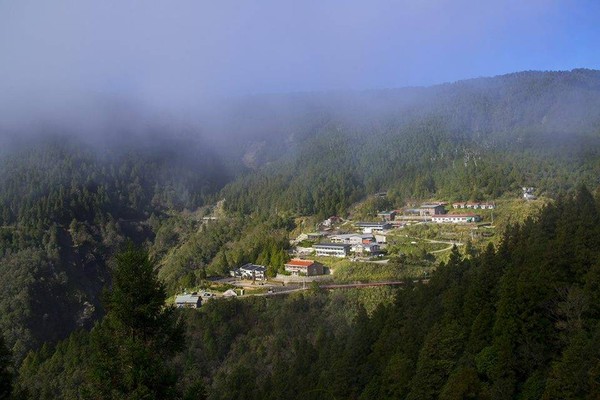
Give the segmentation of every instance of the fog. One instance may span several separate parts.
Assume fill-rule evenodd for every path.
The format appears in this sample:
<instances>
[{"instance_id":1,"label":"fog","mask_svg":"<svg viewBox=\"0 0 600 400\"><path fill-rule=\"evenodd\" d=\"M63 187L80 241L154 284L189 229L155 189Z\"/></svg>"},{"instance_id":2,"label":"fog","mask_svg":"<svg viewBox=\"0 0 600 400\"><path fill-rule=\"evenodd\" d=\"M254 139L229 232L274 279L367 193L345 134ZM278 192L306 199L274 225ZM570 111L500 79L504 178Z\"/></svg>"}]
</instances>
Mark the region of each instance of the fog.
<instances>
[{"instance_id":1,"label":"fog","mask_svg":"<svg viewBox=\"0 0 600 400\"><path fill-rule=\"evenodd\" d=\"M107 132L118 120L131 125L129 131L142 131L159 120L186 125L219 125L218 120L210 117L226 115L240 100L267 93L336 92L428 85L480 76L488 76L522 70L560 70L578 67L599 68L600 63L598 18L600 6L588 1L553 1L545 0L481 2L477 0L361 1L190 1L40 1L0 1L0 128L5 132L26 132L54 126L68 126L74 131Z\"/></svg>"}]
</instances>

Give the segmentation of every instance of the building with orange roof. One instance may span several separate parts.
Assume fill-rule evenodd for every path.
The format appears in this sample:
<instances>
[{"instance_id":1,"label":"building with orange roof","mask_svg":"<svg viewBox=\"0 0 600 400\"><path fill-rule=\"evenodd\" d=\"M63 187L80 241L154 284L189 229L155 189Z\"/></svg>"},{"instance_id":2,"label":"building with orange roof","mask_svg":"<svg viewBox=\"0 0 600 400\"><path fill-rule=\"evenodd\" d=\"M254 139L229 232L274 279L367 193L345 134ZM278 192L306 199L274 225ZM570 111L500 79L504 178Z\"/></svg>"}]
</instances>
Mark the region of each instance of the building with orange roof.
<instances>
[{"instance_id":1,"label":"building with orange roof","mask_svg":"<svg viewBox=\"0 0 600 400\"><path fill-rule=\"evenodd\" d=\"M285 264L285 270L295 276L302 275L306 276L323 275L324 273L323 265L319 263L312 260L293 259L286 263Z\"/></svg>"}]
</instances>

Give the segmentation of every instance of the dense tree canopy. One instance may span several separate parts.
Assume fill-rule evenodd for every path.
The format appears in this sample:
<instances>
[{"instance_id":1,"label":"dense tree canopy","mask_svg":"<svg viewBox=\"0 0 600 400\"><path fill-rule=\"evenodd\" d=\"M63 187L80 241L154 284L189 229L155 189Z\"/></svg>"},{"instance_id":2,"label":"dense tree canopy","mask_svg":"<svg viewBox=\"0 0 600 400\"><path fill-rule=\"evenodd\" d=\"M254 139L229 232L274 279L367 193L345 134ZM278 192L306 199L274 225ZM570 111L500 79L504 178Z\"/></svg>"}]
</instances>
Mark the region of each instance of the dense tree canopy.
<instances>
[{"instance_id":1,"label":"dense tree canopy","mask_svg":"<svg viewBox=\"0 0 600 400\"><path fill-rule=\"evenodd\" d=\"M51 349L45 345L39 352L29 354L22 365L19 393L22 397L40 399L69 398L105 399L164 399L177 398L178 392L175 385L178 377L167 361L184 348L184 326L173 307L165 306L166 294L164 285L158 280L154 264L149 260L147 252L129 244L126 249L116 255L112 287L105 292L103 301L107 312L103 319L90 332L79 331L72 334L68 340ZM49 380L34 378L35 373L47 375ZM64 379L55 380L58 375L64 375Z\"/></svg>"},{"instance_id":2,"label":"dense tree canopy","mask_svg":"<svg viewBox=\"0 0 600 400\"><path fill-rule=\"evenodd\" d=\"M195 388L212 398L579 398L597 393L598 203L579 183L595 189L600 175L600 72L576 70L567 73L518 73L424 89L266 97L236 107L229 119L213 133L227 138L216 151L201 140L174 133L92 144L65 134L0 149L0 329L21 373L16 386L33 398L78 398L83 393L73 388L97 388L102 379L115 379L115 387L124 393L138 387L136 374L101 375L138 357L141 366L151 357L145 350L144 312L155 312L166 290L170 294L247 262L264 263L274 275L288 257L289 234L299 216L313 222L332 215L345 215L357 201L386 190L386 202L369 204L360 215L372 216L378 208L435 198L472 201L518 196L522 186L536 186L537 194L560 199L539 216L509 230L500 246L468 257L455 253L427 284L398 292L394 300L377 307L315 290L312 296L217 303L189 317L197 346L171 361L185 372L178 388L192 396ZM119 276L118 269L111 271L109 261L127 239L148 249L165 286L149 297L155 306L129 314L120 312L117 299L126 300L127 289L107 297L107 304L100 301L102 288ZM118 355L108 360L99 356L96 384L78 366L87 364L94 346L105 346ZM152 364L155 383L170 397L173 381L168 365ZM132 345L130 353L120 353L110 335ZM126 336L124 325L139 322Z\"/></svg>"},{"instance_id":3,"label":"dense tree canopy","mask_svg":"<svg viewBox=\"0 0 600 400\"><path fill-rule=\"evenodd\" d=\"M596 398L600 393L598 382L600 322L600 202L584 188L579 188L572 198L565 198L545 208L540 216L508 230L500 246L490 246L481 254L467 258L455 248L447 262L442 264L427 283L387 292L378 289L327 293L317 290L307 294L277 299L260 298L209 302L203 310L186 312L188 348L172 360L181 374L180 390L214 399L245 398L268 399L291 398L319 398L496 399L529 398L559 399ZM42 374L56 358L67 364L81 351L75 346L65 353L61 344L53 356L39 354L37 363L27 362L21 372L22 381L37 380L51 384Z\"/></svg>"},{"instance_id":4,"label":"dense tree canopy","mask_svg":"<svg viewBox=\"0 0 600 400\"><path fill-rule=\"evenodd\" d=\"M113 283L104 300L107 313L99 325L91 332L90 379L89 398L115 399L165 399L176 398L175 385L178 376L168 368L166 361L183 347L183 326L178 321L173 308L165 306L166 294L164 285L158 280L154 264L149 260L147 252L130 246L116 257L116 266L113 272Z\"/></svg>"},{"instance_id":5,"label":"dense tree canopy","mask_svg":"<svg viewBox=\"0 0 600 400\"><path fill-rule=\"evenodd\" d=\"M9 399L12 393L13 385L13 372L12 374L13 364L12 355L7 348L3 337L0 334L0 399L4 400Z\"/></svg>"}]
</instances>

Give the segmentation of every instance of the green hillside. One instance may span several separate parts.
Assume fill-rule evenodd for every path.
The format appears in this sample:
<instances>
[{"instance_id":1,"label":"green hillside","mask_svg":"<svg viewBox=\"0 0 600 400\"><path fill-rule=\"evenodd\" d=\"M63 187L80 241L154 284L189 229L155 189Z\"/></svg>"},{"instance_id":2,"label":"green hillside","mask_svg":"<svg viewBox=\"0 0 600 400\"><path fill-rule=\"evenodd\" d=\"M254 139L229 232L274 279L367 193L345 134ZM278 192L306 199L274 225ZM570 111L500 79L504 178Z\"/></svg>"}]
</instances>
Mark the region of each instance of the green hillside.
<instances>
[{"instance_id":1,"label":"green hillside","mask_svg":"<svg viewBox=\"0 0 600 400\"><path fill-rule=\"evenodd\" d=\"M595 383L577 382L577 388L552 386L552 377L567 373L569 358L587 354L594 342L593 267L596 263L594 233L597 210L581 185L597 193L600 173L600 71L576 70L567 72L525 72L429 87L345 93L316 93L258 96L235 100L222 107L218 121L207 119L194 128L158 120L146 133L133 135L122 115L100 139L95 133L37 126L21 140L5 140L0 153L0 330L17 370L30 351L34 351L17 382L39 381L40 398L62 394L65 387L46 388L42 374L62 375L70 351L84 351L89 332L105 314L101 290L111 286L114 255L129 241L148 251L169 296L185 288L211 285L205 280L226 275L231 268L249 262L267 265L269 276L281 270L288 257L291 234L311 232L318 221L330 216L371 215L381 207L392 208L429 199L498 201L497 228L491 240L499 247L486 251L481 240L464 259L436 242L417 242L417 252L406 251L413 243L399 240L392 245L409 256L396 258L375 273L366 266L343 262L340 280L408 278L439 270L428 286L392 294L373 290L373 297L315 292L281 301L257 300L214 304L197 314L187 314L190 338L200 346L185 353L191 364L182 368L181 391L201 386L212 396L243 397L240 383L261 375L250 397L324 394L324 382L332 382L331 394L340 398L448 396L464 389L483 399L506 386L511 393L589 392ZM523 186L533 186L542 200L535 203L516 202ZM448 344L449 351L435 366L422 360ZM462 297L465 292L488 313L479 318ZM585 298L585 311L573 316L569 306ZM546 342L526 334L530 326L551 338ZM383 204L369 200L377 192L388 192ZM288 373L308 369L325 372L320 376ZM509 301L511 295L531 307L525 310ZM386 349L390 342L401 342L410 348ZM430 254L442 250L437 259L447 261L441 267ZM315 392L291 390L305 385L315 388ZM252 364L242 350L261 360ZM593 375L592 358L584 367ZM365 362L355 366L349 354ZM527 291L534 291L540 297L526 298ZM568 332L556 326L561 321L568 325ZM196 362L203 365L198 372L191 372ZM490 282L478 275L488 270ZM307 325L306 337L296 331ZM359 348L366 339L373 347ZM517 311L524 317L514 324ZM0 132L6 138L15 132Z\"/></svg>"},{"instance_id":2,"label":"green hillside","mask_svg":"<svg viewBox=\"0 0 600 400\"><path fill-rule=\"evenodd\" d=\"M442 263L426 284L410 285L400 289L375 289L325 292L315 287L311 292L280 298L258 298L212 301L200 310L181 311L187 325L187 348L171 360L171 366L178 372L180 392L191 398L227 399L334 398L477 399L510 398L595 398L598 393L598 304L600 229L600 199L594 199L586 189L579 189L575 196L545 208L539 216L509 230L497 248L491 245L479 256L467 260L454 250L447 263ZM94 362L84 357L89 341L87 333L78 333L52 350L47 349L29 356L21 368L19 386L37 399L75 396L78 388L73 368L94 368Z\"/></svg>"}]
</instances>

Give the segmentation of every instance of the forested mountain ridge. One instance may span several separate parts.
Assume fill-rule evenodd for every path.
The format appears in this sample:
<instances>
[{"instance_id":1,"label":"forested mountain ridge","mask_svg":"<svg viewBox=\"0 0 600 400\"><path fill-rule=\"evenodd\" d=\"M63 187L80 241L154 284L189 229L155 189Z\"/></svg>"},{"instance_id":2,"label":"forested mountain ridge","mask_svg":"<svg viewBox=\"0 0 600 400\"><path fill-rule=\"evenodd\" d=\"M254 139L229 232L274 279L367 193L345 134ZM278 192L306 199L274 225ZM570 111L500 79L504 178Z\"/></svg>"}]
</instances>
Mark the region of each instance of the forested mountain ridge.
<instances>
[{"instance_id":1,"label":"forested mountain ridge","mask_svg":"<svg viewBox=\"0 0 600 400\"><path fill-rule=\"evenodd\" d=\"M598 183L600 136L600 71L575 70L570 72L523 72L491 78L482 78L426 88L405 89L334 95L300 95L282 100L285 106L272 106L276 112L299 102L298 110L313 110L315 102L323 106L317 120L323 122L319 128L303 135L297 131L290 136L297 139L292 152L239 179L224 189L223 194L228 209L242 214L255 211L272 212L276 209L307 215L318 213L322 216L345 212L350 203L370 193L385 190L399 203L408 198L424 198L436 196L459 200L492 199L508 192L516 194L521 186L535 186L552 197L573 188L577 182L584 182L593 187Z\"/></svg>"},{"instance_id":2,"label":"forested mountain ridge","mask_svg":"<svg viewBox=\"0 0 600 400\"><path fill-rule=\"evenodd\" d=\"M493 77L465 80L435 86L348 92L259 95L229 103L222 107L223 122L215 129L221 133L240 132L247 142L262 140L301 141L329 123L366 128L376 131L389 125L402 126L424 120L435 119L443 123L447 130L467 138L487 139L493 142L509 142L525 134L565 137L585 135L596 136L600 125L600 118L598 114L600 83L600 71L583 69L556 72L526 71Z\"/></svg>"},{"instance_id":3,"label":"forested mountain ridge","mask_svg":"<svg viewBox=\"0 0 600 400\"><path fill-rule=\"evenodd\" d=\"M14 147L11 152L3 157L0 172L0 266L0 281L2 294L0 298L0 326L15 355L22 358L25 352L46 342L62 338L78 327L90 327L102 313L99 300L100 289L111 281L107 262L115 251L128 239L140 244L153 240L154 234L147 221L152 216L160 216L164 211L198 207L228 179L216 158L193 143L184 144L166 140L128 145L124 142L103 148L72 136L60 137L43 137L34 146L30 144Z\"/></svg>"},{"instance_id":4,"label":"forested mountain ridge","mask_svg":"<svg viewBox=\"0 0 600 400\"><path fill-rule=\"evenodd\" d=\"M18 361L31 349L62 338L78 327L89 328L102 314L99 299L100 289L111 281L107 261L127 239L146 245L161 264L160 274L171 291L208 273L222 273L238 262L283 259L291 218L298 215L327 216L346 213L353 203L377 191L387 190L392 203L401 204L406 200L438 197L450 200L491 199L508 194L517 195L522 185L534 186L551 198L570 191L580 182L596 187L600 173L600 71L576 70L568 72L525 72L429 87L346 93L318 93L255 96L219 106L219 117L200 115L198 130L185 135L173 134L180 127L161 126L129 139L120 137L117 125L137 116L123 111L109 134L111 140L85 140L86 131L72 135L57 135L42 131L14 147L4 146L0 160L0 328ZM213 203L223 198L227 225L200 230L182 211Z\"/></svg>"}]
</instances>

